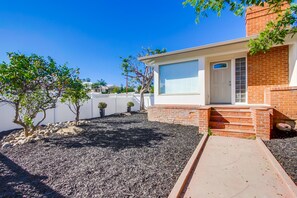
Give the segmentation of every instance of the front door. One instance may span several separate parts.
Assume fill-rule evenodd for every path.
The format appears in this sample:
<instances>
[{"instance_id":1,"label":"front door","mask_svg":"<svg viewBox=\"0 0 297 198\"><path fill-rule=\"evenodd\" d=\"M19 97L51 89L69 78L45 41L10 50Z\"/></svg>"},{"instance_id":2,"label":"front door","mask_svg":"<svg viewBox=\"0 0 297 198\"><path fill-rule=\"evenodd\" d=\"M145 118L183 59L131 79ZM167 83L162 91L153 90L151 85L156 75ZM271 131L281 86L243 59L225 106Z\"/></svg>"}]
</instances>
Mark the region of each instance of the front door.
<instances>
[{"instance_id":1,"label":"front door","mask_svg":"<svg viewBox=\"0 0 297 198\"><path fill-rule=\"evenodd\" d=\"M213 104L231 104L231 61L222 61L220 62L210 63L211 68L210 69L210 103Z\"/></svg>"}]
</instances>

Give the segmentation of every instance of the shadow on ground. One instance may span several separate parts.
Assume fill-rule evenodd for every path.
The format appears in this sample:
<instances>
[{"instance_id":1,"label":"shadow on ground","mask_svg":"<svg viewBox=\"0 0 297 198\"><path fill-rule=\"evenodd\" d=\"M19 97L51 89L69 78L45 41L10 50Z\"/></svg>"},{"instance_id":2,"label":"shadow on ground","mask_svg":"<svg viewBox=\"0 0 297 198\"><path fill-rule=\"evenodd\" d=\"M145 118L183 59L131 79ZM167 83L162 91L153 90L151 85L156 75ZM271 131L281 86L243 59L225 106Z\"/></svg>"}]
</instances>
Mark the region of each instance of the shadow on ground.
<instances>
[{"instance_id":1,"label":"shadow on ground","mask_svg":"<svg viewBox=\"0 0 297 198\"><path fill-rule=\"evenodd\" d=\"M297 137L297 130L287 131L282 131L276 128L273 130L272 137L274 139L284 139Z\"/></svg>"},{"instance_id":2,"label":"shadow on ground","mask_svg":"<svg viewBox=\"0 0 297 198\"><path fill-rule=\"evenodd\" d=\"M132 148L151 147L161 141L169 135L154 131L157 129L147 128L133 128L125 129L121 128L114 130L110 130L104 131L103 127L96 129L95 125L87 128L85 132L79 135L70 137L66 137L60 138L60 137L48 139L48 143L53 144L57 146L62 146L68 148L93 147L109 148L115 151L118 151L124 149Z\"/></svg>"},{"instance_id":3,"label":"shadow on ground","mask_svg":"<svg viewBox=\"0 0 297 198\"><path fill-rule=\"evenodd\" d=\"M26 193L23 191L18 191L18 186L25 186L27 192L30 196L35 195L38 197L65 197L60 194L48 186L41 181L48 178L45 176L32 175L17 164L1 153L0 154L0 186L1 192L0 197L26 197Z\"/></svg>"}]
</instances>

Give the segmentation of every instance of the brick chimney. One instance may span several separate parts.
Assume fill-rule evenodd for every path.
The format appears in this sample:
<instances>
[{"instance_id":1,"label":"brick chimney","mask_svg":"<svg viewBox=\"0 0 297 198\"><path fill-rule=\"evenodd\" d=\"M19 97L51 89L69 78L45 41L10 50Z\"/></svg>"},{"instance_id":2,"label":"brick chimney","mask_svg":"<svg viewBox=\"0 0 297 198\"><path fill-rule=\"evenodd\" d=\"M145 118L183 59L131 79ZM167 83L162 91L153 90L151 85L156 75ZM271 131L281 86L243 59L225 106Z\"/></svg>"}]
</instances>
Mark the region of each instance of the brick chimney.
<instances>
[{"instance_id":1,"label":"brick chimney","mask_svg":"<svg viewBox=\"0 0 297 198\"><path fill-rule=\"evenodd\" d=\"M265 29L266 25L269 21L274 20L277 18L277 14L275 13L269 12L269 10L268 6L260 7L262 6L253 6L248 8L247 7L246 16L246 36L250 36L259 34L261 31ZM283 10L289 7L291 5L287 4L285 4L282 6L282 10Z\"/></svg>"}]
</instances>

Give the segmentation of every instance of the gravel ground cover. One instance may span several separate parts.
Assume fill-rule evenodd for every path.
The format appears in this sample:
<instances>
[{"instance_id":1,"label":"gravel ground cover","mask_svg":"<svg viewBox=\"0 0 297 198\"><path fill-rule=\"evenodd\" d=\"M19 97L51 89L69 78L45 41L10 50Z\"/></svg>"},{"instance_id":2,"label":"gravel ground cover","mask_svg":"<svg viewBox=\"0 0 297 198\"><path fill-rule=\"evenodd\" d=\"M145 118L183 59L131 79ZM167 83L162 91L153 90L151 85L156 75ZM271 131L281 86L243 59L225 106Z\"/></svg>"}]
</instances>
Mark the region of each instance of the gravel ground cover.
<instances>
[{"instance_id":1,"label":"gravel ground cover","mask_svg":"<svg viewBox=\"0 0 297 198\"><path fill-rule=\"evenodd\" d=\"M84 127L87 131L76 136L65 137L57 136L39 141L0 150L0 197L167 197L202 136L197 134L197 127L168 124L147 121L147 115L138 113L127 116L120 115L94 119Z\"/></svg>"},{"instance_id":2,"label":"gravel ground cover","mask_svg":"<svg viewBox=\"0 0 297 198\"><path fill-rule=\"evenodd\" d=\"M275 131L276 135L275 135L274 139L273 139L269 141L265 141L265 143L268 148L272 153L274 156L282 166L295 183L297 186L297 132L287 132Z\"/></svg>"}]
</instances>

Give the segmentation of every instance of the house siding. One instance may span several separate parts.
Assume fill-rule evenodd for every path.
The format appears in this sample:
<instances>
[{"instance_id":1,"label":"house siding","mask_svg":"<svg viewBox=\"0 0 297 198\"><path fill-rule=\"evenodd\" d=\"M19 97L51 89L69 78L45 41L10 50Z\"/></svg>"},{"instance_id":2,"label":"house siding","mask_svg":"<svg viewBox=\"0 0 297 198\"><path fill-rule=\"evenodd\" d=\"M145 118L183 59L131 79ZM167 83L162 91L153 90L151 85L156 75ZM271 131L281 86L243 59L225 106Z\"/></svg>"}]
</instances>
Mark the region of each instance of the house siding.
<instances>
[{"instance_id":1,"label":"house siding","mask_svg":"<svg viewBox=\"0 0 297 198\"><path fill-rule=\"evenodd\" d=\"M289 46L281 46L272 48L266 53L259 53L255 55L248 55L247 57L248 85L248 104L265 104L265 90L269 88L277 87L288 86L289 82Z\"/></svg>"}]
</instances>

